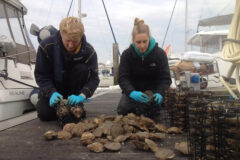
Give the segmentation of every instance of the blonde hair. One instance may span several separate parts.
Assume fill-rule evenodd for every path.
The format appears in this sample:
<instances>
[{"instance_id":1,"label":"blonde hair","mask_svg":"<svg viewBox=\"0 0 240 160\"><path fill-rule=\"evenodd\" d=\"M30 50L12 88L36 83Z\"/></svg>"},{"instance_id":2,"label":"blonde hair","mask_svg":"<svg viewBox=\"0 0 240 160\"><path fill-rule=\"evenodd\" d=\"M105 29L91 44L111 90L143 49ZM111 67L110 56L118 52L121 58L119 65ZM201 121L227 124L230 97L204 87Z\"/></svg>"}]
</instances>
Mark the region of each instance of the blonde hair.
<instances>
[{"instance_id":1,"label":"blonde hair","mask_svg":"<svg viewBox=\"0 0 240 160\"><path fill-rule=\"evenodd\" d=\"M62 19L62 21L60 23L60 27L59 25L60 31L61 34L65 34L69 36L69 38L74 39L81 37L82 37L82 36L84 32L84 28L83 24L80 20L79 18L75 17L69 17Z\"/></svg>"},{"instance_id":2,"label":"blonde hair","mask_svg":"<svg viewBox=\"0 0 240 160\"><path fill-rule=\"evenodd\" d=\"M132 32L132 41L134 41L136 34L142 33L146 33L149 37L150 39L150 33L149 26L144 23L144 20L137 18L135 18L134 22L134 26Z\"/></svg>"}]
</instances>

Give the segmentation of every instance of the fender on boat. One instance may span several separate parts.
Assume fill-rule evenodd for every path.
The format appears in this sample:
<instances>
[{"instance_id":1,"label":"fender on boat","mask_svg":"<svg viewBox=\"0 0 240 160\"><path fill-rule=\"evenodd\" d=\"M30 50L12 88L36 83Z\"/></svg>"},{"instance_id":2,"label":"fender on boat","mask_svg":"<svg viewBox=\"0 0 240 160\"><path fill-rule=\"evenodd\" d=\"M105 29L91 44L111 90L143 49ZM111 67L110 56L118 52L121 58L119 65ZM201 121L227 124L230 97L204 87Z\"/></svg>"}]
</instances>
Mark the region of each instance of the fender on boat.
<instances>
[{"instance_id":1,"label":"fender on boat","mask_svg":"<svg viewBox=\"0 0 240 160\"><path fill-rule=\"evenodd\" d=\"M34 106L35 108L39 99L38 97L39 91L39 89L38 88L34 88L31 92L29 96L30 101Z\"/></svg>"}]
</instances>

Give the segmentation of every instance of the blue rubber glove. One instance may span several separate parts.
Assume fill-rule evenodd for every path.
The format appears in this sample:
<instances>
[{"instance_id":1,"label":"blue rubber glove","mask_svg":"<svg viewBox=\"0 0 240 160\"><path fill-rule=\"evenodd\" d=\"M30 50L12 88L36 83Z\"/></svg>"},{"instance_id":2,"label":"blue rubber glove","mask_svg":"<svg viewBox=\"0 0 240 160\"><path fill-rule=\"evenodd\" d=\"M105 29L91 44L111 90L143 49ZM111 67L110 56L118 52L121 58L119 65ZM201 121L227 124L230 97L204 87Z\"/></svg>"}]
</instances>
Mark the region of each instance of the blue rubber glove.
<instances>
[{"instance_id":1,"label":"blue rubber glove","mask_svg":"<svg viewBox=\"0 0 240 160\"><path fill-rule=\"evenodd\" d=\"M147 95L140 91L132 91L129 96L133 99L138 102L145 103L149 102L149 97Z\"/></svg>"},{"instance_id":2,"label":"blue rubber glove","mask_svg":"<svg viewBox=\"0 0 240 160\"><path fill-rule=\"evenodd\" d=\"M62 100L63 98L63 97L60 93L56 92L54 92L51 96L49 102L50 107L52 107Z\"/></svg>"},{"instance_id":3,"label":"blue rubber glove","mask_svg":"<svg viewBox=\"0 0 240 160\"><path fill-rule=\"evenodd\" d=\"M83 103L85 101L85 97L84 96L80 94L81 95L76 95L72 94L74 95L69 96L67 100L67 105L71 106L75 105L79 103Z\"/></svg>"},{"instance_id":4,"label":"blue rubber glove","mask_svg":"<svg viewBox=\"0 0 240 160\"><path fill-rule=\"evenodd\" d=\"M161 104L163 102L163 98L161 94L159 93L155 93L154 96L154 100L156 103L157 104Z\"/></svg>"}]
</instances>

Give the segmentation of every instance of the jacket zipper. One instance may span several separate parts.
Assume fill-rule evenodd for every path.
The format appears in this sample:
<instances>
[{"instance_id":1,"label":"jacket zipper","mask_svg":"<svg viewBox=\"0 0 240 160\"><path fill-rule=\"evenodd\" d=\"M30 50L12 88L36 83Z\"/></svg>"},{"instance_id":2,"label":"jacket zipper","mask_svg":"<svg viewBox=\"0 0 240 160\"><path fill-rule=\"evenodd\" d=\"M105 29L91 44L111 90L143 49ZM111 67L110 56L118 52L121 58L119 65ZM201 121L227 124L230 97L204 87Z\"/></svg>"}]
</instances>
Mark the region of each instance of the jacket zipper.
<instances>
[{"instance_id":1,"label":"jacket zipper","mask_svg":"<svg viewBox=\"0 0 240 160\"><path fill-rule=\"evenodd\" d=\"M144 56L142 56L142 64L144 60Z\"/></svg>"}]
</instances>

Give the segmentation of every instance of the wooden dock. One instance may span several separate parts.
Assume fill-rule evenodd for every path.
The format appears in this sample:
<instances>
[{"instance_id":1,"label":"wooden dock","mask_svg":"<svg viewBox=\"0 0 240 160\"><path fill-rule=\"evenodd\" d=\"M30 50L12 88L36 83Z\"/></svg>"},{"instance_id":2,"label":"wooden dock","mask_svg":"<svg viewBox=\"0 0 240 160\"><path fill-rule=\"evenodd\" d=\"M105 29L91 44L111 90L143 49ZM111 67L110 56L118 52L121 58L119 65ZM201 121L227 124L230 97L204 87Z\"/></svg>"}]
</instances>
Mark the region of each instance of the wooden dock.
<instances>
[{"instance_id":1,"label":"wooden dock","mask_svg":"<svg viewBox=\"0 0 240 160\"><path fill-rule=\"evenodd\" d=\"M46 141L42 135L48 130L54 130L58 131L61 130L56 121L48 122L43 122L38 119L35 119L11 128L1 131L0 132L0 160L130 160L134 159L149 160L156 160L156 158L153 153L154 152L148 151L150 152L136 150L134 145L129 142L122 143L122 149L118 152L114 152L106 151L102 153L95 153L91 152L84 146L80 142L80 138L76 137L69 140L62 140ZM90 102L85 104L85 108L87 112L87 117L89 118L96 117L102 114L109 115L117 115L116 111L117 105L121 95L121 91L118 89L116 89L97 97L93 98ZM183 135L166 135L166 139L162 141L158 142L159 147L169 148L174 150L174 146L175 142L179 142L186 139L186 135L182 134ZM176 156L175 156L174 160L185 160L189 158L182 155L176 151L174 151Z\"/></svg>"}]
</instances>

